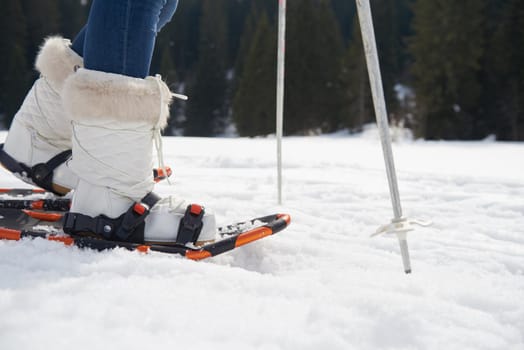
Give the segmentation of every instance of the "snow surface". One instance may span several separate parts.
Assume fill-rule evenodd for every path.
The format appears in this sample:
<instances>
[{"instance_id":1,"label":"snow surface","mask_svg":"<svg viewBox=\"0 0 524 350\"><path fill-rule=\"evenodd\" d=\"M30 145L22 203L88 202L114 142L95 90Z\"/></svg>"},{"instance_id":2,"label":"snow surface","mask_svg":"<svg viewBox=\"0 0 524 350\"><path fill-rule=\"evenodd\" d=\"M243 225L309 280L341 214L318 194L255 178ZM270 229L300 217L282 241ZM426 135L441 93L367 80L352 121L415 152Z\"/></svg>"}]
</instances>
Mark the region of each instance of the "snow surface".
<instances>
[{"instance_id":1,"label":"snow surface","mask_svg":"<svg viewBox=\"0 0 524 350\"><path fill-rule=\"evenodd\" d=\"M409 217L434 220L433 227L417 229L408 236L414 274L404 275L396 238L368 238L379 225L389 222L392 213L380 146L375 131L355 136L340 135L285 138L284 143L284 206L276 205L275 139L268 138L247 139L165 138L166 161L174 168L174 186L157 185L158 193L179 195L215 209L220 224L276 212L291 213L293 224L283 232L230 253L198 263L158 253L146 255L120 250L98 253L44 241L0 242L0 350L28 349L222 349L524 349L524 144L488 142L437 142L405 141L394 144L404 214ZM4 171L0 173L2 186L21 186L20 182Z\"/></svg>"}]
</instances>

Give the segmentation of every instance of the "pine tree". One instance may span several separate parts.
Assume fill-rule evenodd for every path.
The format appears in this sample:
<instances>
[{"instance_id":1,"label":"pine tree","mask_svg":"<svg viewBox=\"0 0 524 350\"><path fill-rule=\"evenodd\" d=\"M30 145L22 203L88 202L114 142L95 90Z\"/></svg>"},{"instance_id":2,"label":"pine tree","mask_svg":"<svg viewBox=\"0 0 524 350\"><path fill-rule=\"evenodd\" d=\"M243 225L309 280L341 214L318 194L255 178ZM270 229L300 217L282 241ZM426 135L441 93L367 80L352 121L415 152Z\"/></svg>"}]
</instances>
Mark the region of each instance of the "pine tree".
<instances>
[{"instance_id":1,"label":"pine tree","mask_svg":"<svg viewBox=\"0 0 524 350\"><path fill-rule=\"evenodd\" d=\"M187 111L187 120L185 128L185 135L192 136L211 136L220 131L222 119L226 117L225 102L227 89L226 74L227 41L226 32L227 15L225 9L225 0L204 0L202 4L202 15L200 31L200 44L199 61L196 70L195 80L189 92L190 98Z\"/></svg>"},{"instance_id":2,"label":"pine tree","mask_svg":"<svg viewBox=\"0 0 524 350\"><path fill-rule=\"evenodd\" d=\"M198 29L202 26L201 22L202 12L202 0L194 0L192 1L180 1L172 23L165 27L161 32L159 37L168 38L163 42L168 42L173 43L173 56L180 80L189 80L192 73L199 60L199 54L200 32Z\"/></svg>"},{"instance_id":3,"label":"pine tree","mask_svg":"<svg viewBox=\"0 0 524 350\"><path fill-rule=\"evenodd\" d=\"M407 11L407 8L404 0L373 0L372 7L377 44L384 88L384 92L388 108L388 112L393 115L398 108L396 96L394 88L399 81L404 69L404 54L405 48L403 44L402 30L402 26L400 22L400 15Z\"/></svg>"},{"instance_id":4,"label":"pine tree","mask_svg":"<svg viewBox=\"0 0 524 350\"><path fill-rule=\"evenodd\" d=\"M414 59L413 72L419 109L417 118L419 130L418 135L431 139L469 139L478 137L477 128L482 87L479 80L484 46L483 26L485 22L484 11L485 1L475 0L456 1L452 0L418 0L413 7L415 16L413 26L415 34L411 39L410 50Z\"/></svg>"},{"instance_id":5,"label":"pine tree","mask_svg":"<svg viewBox=\"0 0 524 350\"><path fill-rule=\"evenodd\" d=\"M498 139L520 141L524 140L524 91L524 69L522 65L524 61L524 2L516 0L506 0L502 4L498 1L493 1L489 7L490 19L489 28L485 29L488 42L484 67L484 74L486 89L483 100L483 107L486 112L487 124L486 128L496 133Z\"/></svg>"},{"instance_id":6,"label":"pine tree","mask_svg":"<svg viewBox=\"0 0 524 350\"><path fill-rule=\"evenodd\" d=\"M8 57L6 73L5 80L10 83L3 95L5 96L5 106L8 119L6 121L6 126L10 124L15 114L21 105L26 94L29 88L29 83L30 81L25 62L25 53L23 49L20 45L15 45L12 50L12 51Z\"/></svg>"},{"instance_id":7,"label":"pine tree","mask_svg":"<svg viewBox=\"0 0 524 350\"><path fill-rule=\"evenodd\" d=\"M244 33L243 29L253 0L248 1L228 1L226 5L226 10L228 14L227 32L228 38L227 68L232 67L237 63L235 61L241 44Z\"/></svg>"},{"instance_id":8,"label":"pine tree","mask_svg":"<svg viewBox=\"0 0 524 350\"><path fill-rule=\"evenodd\" d=\"M371 93L367 68L360 28L357 16L354 19L352 40L344 56L342 76L343 84L343 90L345 93L345 104L343 121L341 126L346 127L354 131L361 131L363 125L374 120L374 116Z\"/></svg>"},{"instance_id":9,"label":"pine tree","mask_svg":"<svg viewBox=\"0 0 524 350\"><path fill-rule=\"evenodd\" d=\"M332 5L337 19L341 28L341 32L345 40L348 41L352 38L353 32L352 30L353 20L356 15L356 10L355 1L339 0L332 0Z\"/></svg>"},{"instance_id":10,"label":"pine tree","mask_svg":"<svg viewBox=\"0 0 524 350\"><path fill-rule=\"evenodd\" d=\"M341 92L340 85L341 63L340 57L343 51L342 40L339 27L335 19L330 3L323 0L295 0L289 2L288 31L288 38L286 52L286 85L285 92L286 96L284 126L285 131L290 134L315 132L319 130L324 131L330 131L336 129L341 122Z\"/></svg>"},{"instance_id":11,"label":"pine tree","mask_svg":"<svg viewBox=\"0 0 524 350\"><path fill-rule=\"evenodd\" d=\"M87 13L88 7L81 1L63 0L59 0L58 7L60 15L60 23L59 30L62 35L67 38L73 40L80 30L85 24L87 17Z\"/></svg>"},{"instance_id":12,"label":"pine tree","mask_svg":"<svg viewBox=\"0 0 524 350\"><path fill-rule=\"evenodd\" d=\"M409 0L372 0L371 5L378 52L383 83L383 87L390 120L405 120L408 116L408 111L399 103L395 89L398 83L405 83L408 60L407 50L404 38L410 32L409 21L411 17L411 10L409 6ZM342 75L344 96L344 114L342 126L347 127L353 131L359 131L365 123L375 122L375 118L370 88L367 67L358 17L353 8L352 15L352 28L349 32L349 45L343 57L343 71Z\"/></svg>"},{"instance_id":13,"label":"pine tree","mask_svg":"<svg viewBox=\"0 0 524 350\"><path fill-rule=\"evenodd\" d=\"M172 91L179 92L181 85L182 85L178 79L172 55L172 47L168 44L166 44L161 47L162 52L160 58L159 71L163 79L168 85ZM179 120L179 116L184 113L182 106L186 104L176 99L171 105L170 108L171 115L168 121L168 127L164 131L164 135L175 135L177 130L181 127Z\"/></svg>"},{"instance_id":14,"label":"pine tree","mask_svg":"<svg viewBox=\"0 0 524 350\"><path fill-rule=\"evenodd\" d=\"M242 29L242 34L237 52L236 51L235 72L235 92L239 81L241 80L244 69L245 62L247 59L248 54L253 44L253 41L256 30L257 24L262 12L267 18L267 14L261 8L258 1L251 1L251 7L250 11L246 17L244 25Z\"/></svg>"},{"instance_id":15,"label":"pine tree","mask_svg":"<svg viewBox=\"0 0 524 350\"><path fill-rule=\"evenodd\" d=\"M265 135L274 132L275 124L276 94L275 90L276 82L276 33L274 29L270 24L266 13L262 12L255 31L251 41L251 45L243 66L243 70L237 91L235 95L233 106L233 117L238 131L241 136L248 136Z\"/></svg>"},{"instance_id":16,"label":"pine tree","mask_svg":"<svg viewBox=\"0 0 524 350\"><path fill-rule=\"evenodd\" d=\"M342 70L342 58L344 50L342 35L335 19L335 14L329 0L319 0L317 4L318 27L316 41L317 53L316 60L319 67L313 72L317 73L317 79L320 90L323 94L320 99L316 100L319 113L322 117L320 126L324 132L331 132L339 129L342 122L343 93L341 90L342 82L340 78ZM319 95L315 93L314 97Z\"/></svg>"},{"instance_id":17,"label":"pine tree","mask_svg":"<svg viewBox=\"0 0 524 350\"><path fill-rule=\"evenodd\" d=\"M26 40L25 17L19 1L15 0L0 0L0 33L0 69L0 114L3 110L4 115L3 124L8 128L14 115L21 104L26 93L29 87L28 73L29 69L27 64L25 51L26 47Z\"/></svg>"},{"instance_id":18,"label":"pine tree","mask_svg":"<svg viewBox=\"0 0 524 350\"><path fill-rule=\"evenodd\" d=\"M172 51L170 45L165 45L162 49L162 53L160 57L160 67L159 71L164 81L166 81L168 85L172 88L176 84L178 80L173 58L172 55Z\"/></svg>"},{"instance_id":19,"label":"pine tree","mask_svg":"<svg viewBox=\"0 0 524 350\"><path fill-rule=\"evenodd\" d=\"M27 30L28 38L26 54L26 58L28 62L33 62L40 46L46 36L59 33L60 17L58 0L21 0L23 9L27 19Z\"/></svg>"}]
</instances>

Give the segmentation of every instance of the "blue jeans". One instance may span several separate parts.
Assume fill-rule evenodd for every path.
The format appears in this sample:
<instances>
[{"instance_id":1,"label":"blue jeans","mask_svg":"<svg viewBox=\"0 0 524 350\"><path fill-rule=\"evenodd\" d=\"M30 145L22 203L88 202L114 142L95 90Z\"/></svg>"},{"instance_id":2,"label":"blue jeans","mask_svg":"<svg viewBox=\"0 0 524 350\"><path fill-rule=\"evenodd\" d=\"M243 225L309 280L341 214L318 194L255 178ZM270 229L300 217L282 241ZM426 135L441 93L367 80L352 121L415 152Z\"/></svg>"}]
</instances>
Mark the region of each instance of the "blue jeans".
<instances>
[{"instance_id":1,"label":"blue jeans","mask_svg":"<svg viewBox=\"0 0 524 350\"><path fill-rule=\"evenodd\" d=\"M170 21L174 14L179 0L93 0L87 23L74 40L72 48L75 52L84 57L84 66L89 69L141 78L148 77L157 33Z\"/></svg>"}]
</instances>

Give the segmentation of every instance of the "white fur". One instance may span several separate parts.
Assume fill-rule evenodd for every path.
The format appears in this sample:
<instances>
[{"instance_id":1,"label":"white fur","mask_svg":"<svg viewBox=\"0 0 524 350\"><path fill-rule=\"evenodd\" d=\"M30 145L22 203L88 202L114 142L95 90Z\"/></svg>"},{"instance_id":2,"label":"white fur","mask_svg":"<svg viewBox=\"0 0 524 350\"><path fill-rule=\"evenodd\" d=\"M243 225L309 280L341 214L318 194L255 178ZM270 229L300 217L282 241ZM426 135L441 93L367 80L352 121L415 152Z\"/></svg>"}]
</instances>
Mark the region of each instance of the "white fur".
<instances>
[{"instance_id":1,"label":"white fur","mask_svg":"<svg viewBox=\"0 0 524 350\"><path fill-rule=\"evenodd\" d=\"M76 73L71 75L65 82L63 94L63 102L65 107L70 113L74 121L85 122L91 120L106 120L126 122L145 122L154 127L165 128L169 114L169 107L172 97L169 88L159 77L148 77L144 79L86 69L78 69Z\"/></svg>"},{"instance_id":2,"label":"white fur","mask_svg":"<svg viewBox=\"0 0 524 350\"><path fill-rule=\"evenodd\" d=\"M41 47L36 59L35 67L53 86L59 93L63 86L64 80L78 68L83 66L83 58L70 48L71 44L70 40L57 36L51 36L46 39Z\"/></svg>"}]
</instances>

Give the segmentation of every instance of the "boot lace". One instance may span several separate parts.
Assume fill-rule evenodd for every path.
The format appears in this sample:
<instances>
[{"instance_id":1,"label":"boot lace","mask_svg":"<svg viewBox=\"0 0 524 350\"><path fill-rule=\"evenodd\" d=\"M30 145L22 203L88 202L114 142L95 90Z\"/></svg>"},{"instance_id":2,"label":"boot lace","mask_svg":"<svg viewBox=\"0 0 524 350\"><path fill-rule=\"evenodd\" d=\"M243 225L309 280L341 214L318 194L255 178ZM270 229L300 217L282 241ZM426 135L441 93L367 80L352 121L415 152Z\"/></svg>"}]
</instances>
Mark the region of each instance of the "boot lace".
<instances>
[{"instance_id":1,"label":"boot lace","mask_svg":"<svg viewBox=\"0 0 524 350\"><path fill-rule=\"evenodd\" d=\"M157 125L154 130L154 142L159 166L166 175L167 171L165 164L163 150L163 141L162 139L161 128ZM155 78L159 91L160 98L159 101L160 104L159 109L159 121L162 120L162 113L164 106L168 103L164 100L164 96L161 81L161 75L157 74ZM172 97L183 100L187 100L189 96L174 93L170 92ZM168 176L167 181L169 185L173 185Z\"/></svg>"}]
</instances>

